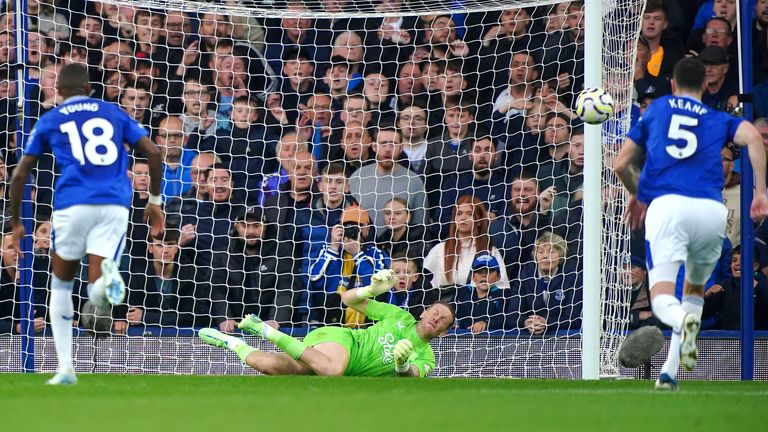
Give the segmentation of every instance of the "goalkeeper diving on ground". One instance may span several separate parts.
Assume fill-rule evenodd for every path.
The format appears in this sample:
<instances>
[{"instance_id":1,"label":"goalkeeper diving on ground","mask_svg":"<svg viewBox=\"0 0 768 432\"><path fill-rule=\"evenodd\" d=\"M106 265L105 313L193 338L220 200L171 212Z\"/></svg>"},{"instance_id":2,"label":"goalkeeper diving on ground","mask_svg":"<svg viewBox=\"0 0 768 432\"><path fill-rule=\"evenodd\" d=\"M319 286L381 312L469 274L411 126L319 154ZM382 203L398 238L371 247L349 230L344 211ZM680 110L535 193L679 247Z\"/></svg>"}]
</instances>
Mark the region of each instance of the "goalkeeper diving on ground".
<instances>
[{"instance_id":1,"label":"goalkeeper diving on ground","mask_svg":"<svg viewBox=\"0 0 768 432\"><path fill-rule=\"evenodd\" d=\"M443 334L454 324L455 312L448 303L437 302L425 310L417 321L406 311L396 306L375 301L370 299L390 290L394 286L396 279L393 270L381 270L371 277L371 285L346 291L342 295L342 303L364 314L376 322L372 327L360 330L338 327L323 327L313 330L301 341L267 325L255 315L248 315L237 326L242 330L261 337L272 342L285 353L264 352L251 347L243 340L211 328L200 329L199 337L210 345L232 350L247 365L265 374L274 375L373 376L386 376L390 375L420 377L425 377L435 369L435 356L428 341Z\"/></svg>"}]
</instances>

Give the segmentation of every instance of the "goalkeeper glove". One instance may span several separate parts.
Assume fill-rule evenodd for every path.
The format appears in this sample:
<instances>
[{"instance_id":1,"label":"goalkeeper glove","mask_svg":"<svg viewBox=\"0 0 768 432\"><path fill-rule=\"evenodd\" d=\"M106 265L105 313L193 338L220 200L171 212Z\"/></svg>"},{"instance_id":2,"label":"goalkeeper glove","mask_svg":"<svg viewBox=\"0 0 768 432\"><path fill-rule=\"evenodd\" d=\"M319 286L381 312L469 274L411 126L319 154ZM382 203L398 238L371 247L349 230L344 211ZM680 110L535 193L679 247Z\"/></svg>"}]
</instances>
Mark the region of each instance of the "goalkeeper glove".
<instances>
[{"instance_id":1,"label":"goalkeeper glove","mask_svg":"<svg viewBox=\"0 0 768 432\"><path fill-rule=\"evenodd\" d=\"M359 288L357 292L357 298L372 298L388 291L393 287L396 281L394 270L385 269L387 270L380 270L371 277L371 284L366 287Z\"/></svg>"},{"instance_id":2,"label":"goalkeeper glove","mask_svg":"<svg viewBox=\"0 0 768 432\"><path fill-rule=\"evenodd\" d=\"M402 339L396 343L394 348L395 370L398 374L404 374L410 371L410 357L413 352L413 345L409 339Z\"/></svg>"}]
</instances>

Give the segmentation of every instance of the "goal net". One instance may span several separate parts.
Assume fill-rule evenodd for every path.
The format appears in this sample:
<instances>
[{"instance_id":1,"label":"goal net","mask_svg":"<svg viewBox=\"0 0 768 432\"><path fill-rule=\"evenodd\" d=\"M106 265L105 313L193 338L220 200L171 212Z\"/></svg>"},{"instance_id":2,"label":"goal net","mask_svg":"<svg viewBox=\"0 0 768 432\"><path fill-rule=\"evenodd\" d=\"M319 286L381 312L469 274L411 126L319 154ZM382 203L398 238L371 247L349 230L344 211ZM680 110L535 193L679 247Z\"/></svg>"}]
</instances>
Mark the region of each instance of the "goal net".
<instances>
[{"instance_id":1,"label":"goal net","mask_svg":"<svg viewBox=\"0 0 768 432\"><path fill-rule=\"evenodd\" d=\"M89 65L93 97L113 102L146 127L163 156L163 196L168 228L163 238L152 239L142 217L148 198L148 167L141 154L132 150L130 176L135 194L120 268L129 290L124 304L96 318L87 300L87 267L84 262L74 290L76 370L155 373L251 373L233 354L209 348L194 338L196 329L209 326L237 335L236 323L251 312L298 336L319 325L369 326L368 318L343 306L338 293L368 283L374 271L390 267L399 275L396 287L377 299L402 307L418 319L424 308L441 299L456 306L456 328L435 341L439 376L580 377L583 254L599 254L601 262L601 375L617 375L616 353L629 319L629 235L621 217L626 197L610 165L630 123L635 47L644 0L603 0L603 53L584 53L584 2L443 0L133 1L29 0L20 23L11 1L0 22L0 116L4 147L0 171L4 193L21 147L38 117L64 102L56 89L59 70L72 61ZM46 311L50 276L52 202L58 169L51 155L40 158L25 203L25 220L35 236L22 256L13 249L8 226L9 207L4 205L0 307L0 371L21 371L23 354L34 355L34 370L51 371L57 365ZM602 208L601 250L583 250L582 186L584 165L584 127L573 111L575 97L584 85L584 62L602 62L602 85L616 100L616 115L602 126L603 167L602 190ZM24 27L26 44L18 55L15 27ZM24 318L31 318L33 341L22 338ZM248 337L247 341L264 350L274 347Z\"/></svg>"}]
</instances>

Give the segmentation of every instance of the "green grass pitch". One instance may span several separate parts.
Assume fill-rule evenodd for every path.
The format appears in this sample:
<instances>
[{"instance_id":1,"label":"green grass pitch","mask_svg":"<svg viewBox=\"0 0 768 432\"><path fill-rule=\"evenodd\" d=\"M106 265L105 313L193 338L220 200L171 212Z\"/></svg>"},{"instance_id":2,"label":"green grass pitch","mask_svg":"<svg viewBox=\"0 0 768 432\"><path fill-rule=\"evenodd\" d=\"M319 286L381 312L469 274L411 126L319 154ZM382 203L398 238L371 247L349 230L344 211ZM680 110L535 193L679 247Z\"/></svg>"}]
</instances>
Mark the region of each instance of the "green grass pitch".
<instances>
[{"instance_id":1,"label":"green grass pitch","mask_svg":"<svg viewBox=\"0 0 768 432\"><path fill-rule=\"evenodd\" d=\"M629 380L589 382L579 381L482 379L436 379L281 377L113 375L80 375L78 386L53 388L43 385L49 374L0 374L0 429L4 431L96 431L103 432L186 431L352 431L356 432L449 431L636 431L764 431L768 422L768 382L682 382L678 393L659 393L652 390L653 382Z\"/></svg>"}]
</instances>

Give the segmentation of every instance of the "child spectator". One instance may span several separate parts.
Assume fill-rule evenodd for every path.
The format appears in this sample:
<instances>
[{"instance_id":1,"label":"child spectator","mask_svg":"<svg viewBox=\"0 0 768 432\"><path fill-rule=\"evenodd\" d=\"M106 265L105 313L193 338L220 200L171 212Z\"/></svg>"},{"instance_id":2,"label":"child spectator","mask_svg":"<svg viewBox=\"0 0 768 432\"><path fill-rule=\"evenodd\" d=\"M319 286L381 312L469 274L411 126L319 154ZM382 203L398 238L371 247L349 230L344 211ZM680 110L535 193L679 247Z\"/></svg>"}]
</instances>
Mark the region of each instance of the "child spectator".
<instances>
[{"instance_id":1,"label":"child spectator","mask_svg":"<svg viewBox=\"0 0 768 432\"><path fill-rule=\"evenodd\" d=\"M471 268L471 283L457 290L454 300L456 311L456 328L467 330L473 333L479 333L485 331L501 329L505 327L505 318L504 311L505 301L502 295L503 290L496 285L501 279L501 267L498 259L488 252L481 252L474 258Z\"/></svg>"}]
</instances>

